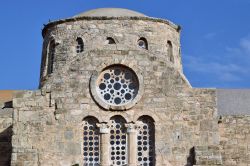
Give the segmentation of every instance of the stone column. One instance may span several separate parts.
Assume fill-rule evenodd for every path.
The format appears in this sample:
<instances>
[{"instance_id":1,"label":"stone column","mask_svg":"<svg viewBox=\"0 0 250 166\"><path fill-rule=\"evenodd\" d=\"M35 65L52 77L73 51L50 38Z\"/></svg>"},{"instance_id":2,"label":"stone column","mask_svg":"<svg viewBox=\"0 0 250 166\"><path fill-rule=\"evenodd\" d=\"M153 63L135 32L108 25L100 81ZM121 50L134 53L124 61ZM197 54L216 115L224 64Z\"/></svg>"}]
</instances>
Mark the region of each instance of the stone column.
<instances>
[{"instance_id":1,"label":"stone column","mask_svg":"<svg viewBox=\"0 0 250 166\"><path fill-rule=\"evenodd\" d=\"M131 123L124 125L127 127L128 139L128 166L137 166L137 132L136 128L137 128L136 124Z\"/></svg>"},{"instance_id":2,"label":"stone column","mask_svg":"<svg viewBox=\"0 0 250 166\"><path fill-rule=\"evenodd\" d=\"M109 141L110 133L109 125L104 123L99 123L101 124L97 124L97 128L98 126L100 130L100 166L110 166L110 154L109 149L110 149L109 145Z\"/></svg>"}]
</instances>

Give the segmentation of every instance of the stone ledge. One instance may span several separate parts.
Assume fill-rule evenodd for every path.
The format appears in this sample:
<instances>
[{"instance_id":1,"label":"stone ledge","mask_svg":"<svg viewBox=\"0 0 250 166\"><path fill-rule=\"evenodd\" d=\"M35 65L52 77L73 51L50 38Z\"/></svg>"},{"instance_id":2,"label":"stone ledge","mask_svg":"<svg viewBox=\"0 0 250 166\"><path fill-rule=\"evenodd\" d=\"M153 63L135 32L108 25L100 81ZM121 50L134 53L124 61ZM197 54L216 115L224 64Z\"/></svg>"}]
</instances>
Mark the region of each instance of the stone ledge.
<instances>
[{"instance_id":1,"label":"stone ledge","mask_svg":"<svg viewBox=\"0 0 250 166\"><path fill-rule=\"evenodd\" d=\"M51 22L50 22L46 25L44 27L42 31L42 36L45 37L45 35L48 29L59 24L70 22L86 20L86 21L93 20L138 20L147 21L158 22L166 24L170 26L176 30L178 32L182 31L181 30L181 26L175 24L170 21L164 19L149 17L107 17L103 16L99 17L89 17L85 16L83 17L79 17L64 19L59 20Z\"/></svg>"}]
</instances>

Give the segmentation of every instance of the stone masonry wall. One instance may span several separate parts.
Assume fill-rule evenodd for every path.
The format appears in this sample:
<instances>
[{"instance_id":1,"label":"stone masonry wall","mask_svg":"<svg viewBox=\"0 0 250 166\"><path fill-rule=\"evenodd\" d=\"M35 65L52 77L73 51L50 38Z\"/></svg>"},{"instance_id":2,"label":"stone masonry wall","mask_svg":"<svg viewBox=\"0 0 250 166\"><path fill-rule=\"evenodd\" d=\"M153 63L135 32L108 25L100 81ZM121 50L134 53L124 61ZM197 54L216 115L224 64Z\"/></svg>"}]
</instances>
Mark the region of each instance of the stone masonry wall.
<instances>
[{"instance_id":1,"label":"stone masonry wall","mask_svg":"<svg viewBox=\"0 0 250 166\"><path fill-rule=\"evenodd\" d=\"M72 165L77 163L81 164L82 156L82 119L87 116L96 114L100 121L104 121L114 115L123 115L129 122L143 114L152 116L155 120L156 130L156 149L157 165L162 165L168 161L173 165L178 165L191 164L193 161L188 159L193 158L189 152L192 147L196 145L207 145L217 143L216 129L211 112L208 108L213 107L213 98L210 102L207 98L210 91L197 89L195 93L190 93L189 99L183 99L183 104L177 107L178 103L172 100L168 103L177 109L174 112L169 111L161 106L154 108L148 108L145 112L142 108L150 105L143 106L141 105L132 110L124 112L117 112L105 111L98 108L92 102L82 98L82 102L78 103L79 98L68 101L68 97L55 99L54 97L61 94L55 93L46 93L42 95L40 91L32 92L25 92L14 100L16 115L15 113L14 119L13 152L12 165L24 164L37 165ZM69 109L68 104L77 105L74 109ZM203 104L211 102L212 106ZM202 107L197 105L198 102L202 105ZM68 103L62 104L62 100ZM179 96L185 95L181 93ZM93 104L85 104L89 102ZM161 102L157 102L159 106ZM57 104L57 110L55 107ZM190 104L191 102L195 104Z\"/></svg>"},{"instance_id":2,"label":"stone masonry wall","mask_svg":"<svg viewBox=\"0 0 250 166\"><path fill-rule=\"evenodd\" d=\"M214 166L223 165L222 163L222 159L220 149L221 148L217 145L215 146L213 145L209 146L195 146L194 150L195 160L195 165L198 166Z\"/></svg>"},{"instance_id":3,"label":"stone masonry wall","mask_svg":"<svg viewBox=\"0 0 250 166\"><path fill-rule=\"evenodd\" d=\"M2 166L6 166L10 165L11 155L12 150L11 149L12 146L11 145L12 127L12 118L13 110L10 108L6 108L4 109L0 109L0 165ZM0 105L2 106L1 103Z\"/></svg>"},{"instance_id":4,"label":"stone masonry wall","mask_svg":"<svg viewBox=\"0 0 250 166\"><path fill-rule=\"evenodd\" d=\"M179 33L174 29L166 24L139 20L87 20L63 23L51 28L45 36L44 46L53 38L57 44L55 52L54 72L42 78L41 89L36 91L25 91L17 93L13 100L13 104L15 112L14 117L12 143L13 147L12 158L12 166L27 164L34 166L50 166L83 164L83 119L89 116L95 116L100 123L108 123L113 116L120 115L129 123L136 122L142 115L148 115L154 119L155 131L155 150L156 166L163 166L169 163L175 166L193 164L192 155L189 151L196 145L206 146L219 144L218 126L217 124L216 93L214 89L192 89L182 72L180 65L179 46ZM142 97L131 109L122 111L114 110L106 110L99 106L93 98L90 88L90 79L94 73L99 73L105 68L114 64L127 66L141 75L143 83ZM169 39L173 42L174 55L177 59L176 64L170 62L165 45ZM75 53L76 37L83 37L85 44L85 51L79 54ZM141 35L148 39L149 49L144 50L137 47L137 41ZM105 39L110 36L118 42L114 45L105 45Z\"/></svg>"},{"instance_id":5,"label":"stone masonry wall","mask_svg":"<svg viewBox=\"0 0 250 166\"><path fill-rule=\"evenodd\" d=\"M250 162L250 116L237 115L233 116L222 116L219 122L220 143L223 162L224 165L229 166L248 166Z\"/></svg>"},{"instance_id":6,"label":"stone masonry wall","mask_svg":"<svg viewBox=\"0 0 250 166\"><path fill-rule=\"evenodd\" d=\"M61 72L61 69L65 70L66 67L76 59L83 57L88 57L87 52L91 56L96 53L92 51L100 52L101 56L97 57L100 62L105 62L105 58L109 58L112 54L120 54L124 55L128 54L128 51L135 51L130 53L130 57L137 55L136 59L142 61L139 63L146 63L143 59L143 54L147 52L150 54L152 59L157 59L176 67L178 70L182 71L182 67L180 53L180 45L179 32L164 23L140 20L130 20L132 19L119 20L113 19L115 20L87 20L62 23L49 28L44 38L43 61L41 71L46 77L46 65L46 55L48 52L48 46L51 40L55 40L56 44L56 51L54 71ZM81 37L84 42L84 53L77 54L75 50L77 37ZM137 42L141 36L142 37L146 38L148 43L148 51L139 48ZM170 63L170 57L168 53L167 41L171 41L173 46L174 63ZM117 43L112 45L106 43L106 37L112 37ZM90 63L87 65L93 65L97 68L96 64ZM42 77L41 81L43 82L45 78ZM106 54L101 52L107 50Z\"/></svg>"}]
</instances>

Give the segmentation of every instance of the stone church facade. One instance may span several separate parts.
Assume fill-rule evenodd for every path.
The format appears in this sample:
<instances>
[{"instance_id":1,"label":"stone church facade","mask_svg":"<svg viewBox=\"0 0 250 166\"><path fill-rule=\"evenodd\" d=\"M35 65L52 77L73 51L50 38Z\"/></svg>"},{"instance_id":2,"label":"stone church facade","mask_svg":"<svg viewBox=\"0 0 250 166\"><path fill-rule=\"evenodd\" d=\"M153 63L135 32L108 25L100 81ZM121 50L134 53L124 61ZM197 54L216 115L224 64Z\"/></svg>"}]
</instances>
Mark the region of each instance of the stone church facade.
<instances>
[{"instance_id":1,"label":"stone church facade","mask_svg":"<svg viewBox=\"0 0 250 166\"><path fill-rule=\"evenodd\" d=\"M92 10L73 17L48 23L44 28L42 34L44 39L43 46L39 89L32 91L0 91L0 101L1 105L0 114L0 165L23 166L120 166L182 166L203 165L250 166L250 90L231 90L192 88L183 73L182 67L180 45L180 27L169 21L161 19L148 17L143 14L125 9L108 8Z\"/></svg>"}]
</instances>

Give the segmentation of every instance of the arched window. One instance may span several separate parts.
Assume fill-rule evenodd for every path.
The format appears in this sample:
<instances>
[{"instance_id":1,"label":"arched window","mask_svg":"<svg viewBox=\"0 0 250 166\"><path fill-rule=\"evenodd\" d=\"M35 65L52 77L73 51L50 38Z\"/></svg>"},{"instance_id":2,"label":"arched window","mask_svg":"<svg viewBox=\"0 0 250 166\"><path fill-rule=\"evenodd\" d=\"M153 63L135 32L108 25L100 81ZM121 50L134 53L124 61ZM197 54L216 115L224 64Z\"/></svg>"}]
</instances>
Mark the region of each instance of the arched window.
<instances>
[{"instance_id":1,"label":"arched window","mask_svg":"<svg viewBox=\"0 0 250 166\"><path fill-rule=\"evenodd\" d=\"M125 123L126 123L125 119L120 116L115 116L111 118L110 135L110 145L111 149L110 152L111 161L111 165L122 166L127 164L127 147L126 142L127 144L126 137L126 132Z\"/></svg>"},{"instance_id":2,"label":"arched window","mask_svg":"<svg viewBox=\"0 0 250 166\"><path fill-rule=\"evenodd\" d=\"M148 50L148 44L147 40L143 37L142 37L138 40L137 44L138 42L138 45L140 48Z\"/></svg>"},{"instance_id":3,"label":"arched window","mask_svg":"<svg viewBox=\"0 0 250 166\"><path fill-rule=\"evenodd\" d=\"M55 42L53 39L49 44L48 57L47 70L47 74L49 74L53 73L53 69L55 68L53 68L55 53Z\"/></svg>"},{"instance_id":4,"label":"arched window","mask_svg":"<svg viewBox=\"0 0 250 166\"><path fill-rule=\"evenodd\" d=\"M173 50L172 42L170 41L168 41L167 44L168 54L170 62L173 62L174 64Z\"/></svg>"},{"instance_id":5,"label":"arched window","mask_svg":"<svg viewBox=\"0 0 250 166\"><path fill-rule=\"evenodd\" d=\"M114 39L110 37L107 37L106 42L108 44L116 44L116 43Z\"/></svg>"},{"instance_id":6,"label":"arched window","mask_svg":"<svg viewBox=\"0 0 250 166\"><path fill-rule=\"evenodd\" d=\"M99 130L96 125L98 122L98 120L93 117L88 117L84 119L83 134L83 150L84 162L84 166L99 166Z\"/></svg>"},{"instance_id":7,"label":"arched window","mask_svg":"<svg viewBox=\"0 0 250 166\"><path fill-rule=\"evenodd\" d=\"M137 143L138 147L137 148L137 153L138 165L145 166L143 165L150 166L154 166L155 164L155 148L154 150L155 144L155 129L154 122L152 118L147 116L142 116L142 117L138 119L138 126Z\"/></svg>"},{"instance_id":8,"label":"arched window","mask_svg":"<svg viewBox=\"0 0 250 166\"><path fill-rule=\"evenodd\" d=\"M46 68L47 70L47 65L48 61L47 63L48 59L47 61L48 55L47 51L48 53L48 44L44 42L43 45L42 56L41 71L40 75L40 79L44 79L42 78L44 77L47 75L47 71Z\"/></svg>"},{"instance_id":9,"label":"arched window","mask_svg":"<svg viewBox=\"0 0 250 166\"><path fill-rule=\"evenodd\" d=\"M76 50L77 53L80 53L84 51L84 43L82 39L83 38L78 37L76 40L77 43Z\"/></svg>"}]
</instances>

